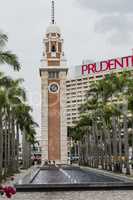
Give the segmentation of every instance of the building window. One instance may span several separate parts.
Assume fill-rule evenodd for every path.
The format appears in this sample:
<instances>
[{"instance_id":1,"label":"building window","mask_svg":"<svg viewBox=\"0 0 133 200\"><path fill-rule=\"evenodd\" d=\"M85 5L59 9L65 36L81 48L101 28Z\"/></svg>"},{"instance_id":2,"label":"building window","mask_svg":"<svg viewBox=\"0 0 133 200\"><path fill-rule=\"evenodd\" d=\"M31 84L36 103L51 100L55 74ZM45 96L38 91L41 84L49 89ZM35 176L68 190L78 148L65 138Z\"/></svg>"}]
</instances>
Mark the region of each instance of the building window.
<instances>
[{"instance_id":1,"label":"building window","mask_svg":"<svg viewBox=\"0 0 133 200\"><path fill-rule=\"evenodd\" d=\"M72 115L76 115L76 113L72 113Z\"/></svg>"},{"instance_id":2,"label":"building window","mask_svg":"<svg viewBox=\"0 0 133 200\"><path fill-rule=\"evenodd\" d=\"M56 33L51 33L52 38L53 37L56 37Z\"/></svg>"},{"instance_id":3,"label":"building window","mask_svg":"<svg viewBox=\"0 0 133 200\"><path fill-rule=\"evenodd\" d=\"M49 52L49 44L50 43L46 42L46 52Z\"/></svg>"},{"instance_id":4,"label":"building window","mask_svg":"<svg viewBox=\"0 0 133 200\"><path fill-rule=\"evenodd\" d=\"M74 103L77 101L75 100L71 101Z\"/></svg>"},{"instance_id":5,"label":"building window","mask_svg":"<svg viewBox=\"0 0 133 200\"><path fill-rule=\"evenodd\" d=\"M49 72L49 79L58 79L59 77L59 72Z\"/></svg>"},{"instance_id":6,"label":"building window","mask_svg":"<svg viewBox=\"0 0 133 200\"><path fill-rule=\"evenodd\" d=\"M72 120L76 120L76 117L72 117Z\"/></svg>"},{"instance_id":7,"label":"building window","mask_svg":"<svg viewBox=\"0 0 133 200\"><path fill-rule=\"evenodd\" d=\"M51 49L51 52L56 52L56 49L54 44Z\"/></svg>"}]
</instances>

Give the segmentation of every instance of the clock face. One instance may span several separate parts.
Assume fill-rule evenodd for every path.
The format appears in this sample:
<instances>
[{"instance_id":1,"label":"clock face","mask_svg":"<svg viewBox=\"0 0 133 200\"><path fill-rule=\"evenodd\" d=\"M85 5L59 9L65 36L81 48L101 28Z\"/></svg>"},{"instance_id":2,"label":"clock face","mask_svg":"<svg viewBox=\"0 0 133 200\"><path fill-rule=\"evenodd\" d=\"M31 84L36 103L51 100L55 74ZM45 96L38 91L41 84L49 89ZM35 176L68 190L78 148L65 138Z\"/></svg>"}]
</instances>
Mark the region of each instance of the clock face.
<instances>
[{"instance_id":1,"label":"clock face","mask_svg":"<svg viewBox=\"0 0 133 200\"><path fill-rule=\"evenodd\" d=\"M59 85L56 83L51 83L49 86L49 92L56 93L59 91Z\"/></svg>"}]
</instances>

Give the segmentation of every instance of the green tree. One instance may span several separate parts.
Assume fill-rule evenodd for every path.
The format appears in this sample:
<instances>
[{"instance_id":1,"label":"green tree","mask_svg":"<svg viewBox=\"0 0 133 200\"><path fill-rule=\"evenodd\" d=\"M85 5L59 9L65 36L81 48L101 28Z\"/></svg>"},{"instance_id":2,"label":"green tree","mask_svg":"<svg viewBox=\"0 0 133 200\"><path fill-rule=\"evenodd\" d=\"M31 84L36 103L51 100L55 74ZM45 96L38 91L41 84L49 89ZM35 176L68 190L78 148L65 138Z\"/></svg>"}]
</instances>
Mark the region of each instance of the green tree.
<instances>
[{"instance_id":1,"label":"green tree","mask_svg":"<svg viewBox=\"0 0 133 200\"><path fill-rule=\"evenodd\" d=\"M19 71L21 67L20 66L20 62L19 64L18 59L16 55L10 51L5 49L6 47L6 45L8 41L8 37L4 34L1 32L0 33L0 64L7 64L13 67L13 69Z\"/></svg>"}]
</instances>

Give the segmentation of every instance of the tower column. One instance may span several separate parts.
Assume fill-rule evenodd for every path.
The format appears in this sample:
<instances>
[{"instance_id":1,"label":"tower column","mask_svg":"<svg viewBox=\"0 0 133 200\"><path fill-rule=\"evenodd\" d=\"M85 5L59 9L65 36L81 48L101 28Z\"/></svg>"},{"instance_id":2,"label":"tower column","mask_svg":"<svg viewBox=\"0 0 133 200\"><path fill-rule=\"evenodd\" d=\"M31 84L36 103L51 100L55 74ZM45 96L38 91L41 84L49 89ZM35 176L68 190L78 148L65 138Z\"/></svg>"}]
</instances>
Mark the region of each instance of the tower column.
<instances>
[{"instance_id":1,"label":"tower column","mask_svg":"<svg viewBox=\"0 0 133 200\"><path fill-rule=\"evenodd\" d=\"M43 164L45 160L48 160L48 94L47 90L48 86L48 72L46 71L42 71L41 74L41 94L42 98L40 99L42 99L41 104L41 133L42 149L42 158Z\"/></svg>"},{"instance_id":2,"label":"tower column","mask_svg":"<svg viewBox=\"0 0 133 200\"><path fill-rule=\"evenodd\" d=\"M66 162L67 164L67 124L66 107L66 77L67 73L65 70L64 72L60 72L60 88L61 86L60 91L60 121L61 125L60 125L61 141L61 145L60 143L61 149L61 162L65 164Z\"/></svg>"}]
</instances>

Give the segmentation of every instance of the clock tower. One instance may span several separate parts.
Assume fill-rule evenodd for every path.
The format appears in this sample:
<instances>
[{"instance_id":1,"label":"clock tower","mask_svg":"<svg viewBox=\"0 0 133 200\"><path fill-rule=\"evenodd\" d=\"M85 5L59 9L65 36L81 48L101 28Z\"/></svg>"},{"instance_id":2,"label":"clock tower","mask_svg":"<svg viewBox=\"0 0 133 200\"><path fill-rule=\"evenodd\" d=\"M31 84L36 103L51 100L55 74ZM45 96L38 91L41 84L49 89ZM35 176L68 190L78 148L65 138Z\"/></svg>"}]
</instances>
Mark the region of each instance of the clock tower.
<instances>
[{"instance_id":1,"label":"clock tower","mask_svg":"<svg viewBox=\"0 0 133 200\"><path fill-rule=\"evenodd\" d=\"M63 49L63 40L61 34L60 28L56 25L55 21L54 12L54 0L52 0L52 14L51 23L49 27L47 28L44 40L43 42L44 46L42 65L40 69L41 85L41 124L42 158L42 163L46 160L55 161L56 163L60 163L64 164L67 163L67 135L66 112L66 78L68 69L66 65L66 62Z\"/></svg>"}]
</instances>

